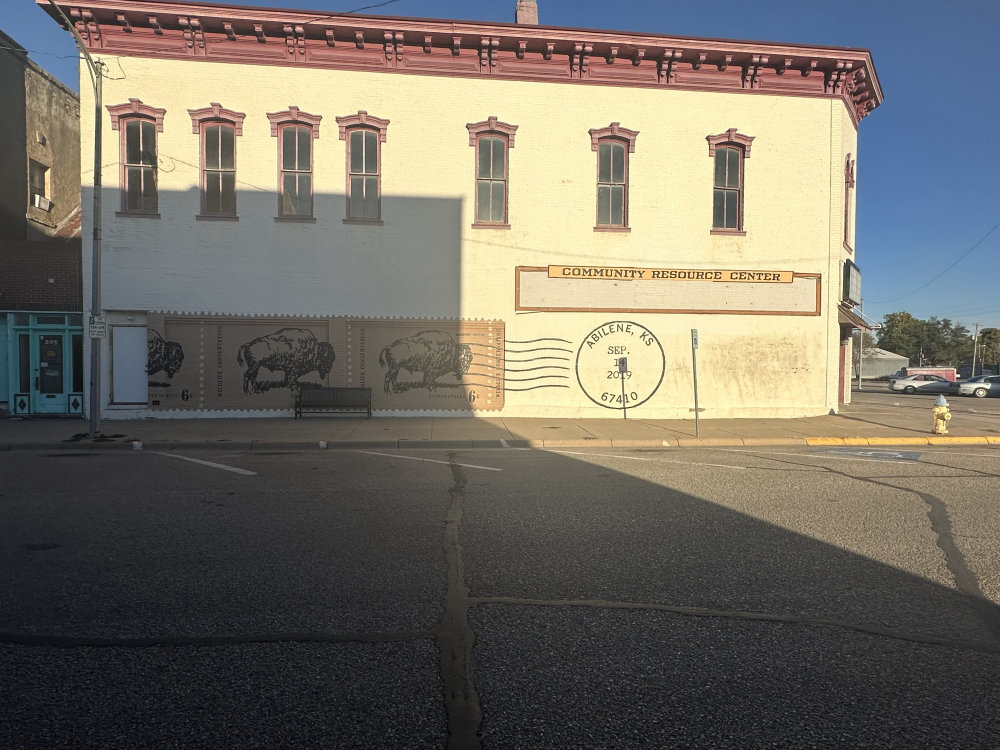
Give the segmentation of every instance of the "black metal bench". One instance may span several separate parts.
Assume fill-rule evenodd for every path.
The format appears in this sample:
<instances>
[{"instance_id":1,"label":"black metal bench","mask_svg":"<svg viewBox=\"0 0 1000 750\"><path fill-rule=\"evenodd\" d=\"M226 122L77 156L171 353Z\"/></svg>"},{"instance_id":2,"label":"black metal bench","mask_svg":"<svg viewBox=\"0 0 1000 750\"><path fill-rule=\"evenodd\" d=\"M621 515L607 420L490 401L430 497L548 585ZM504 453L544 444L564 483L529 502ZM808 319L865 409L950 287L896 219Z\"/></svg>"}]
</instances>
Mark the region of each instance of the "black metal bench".
<instances>
[{"instance_id":1,"label":"black metal bench","mask_svg":"<svg viewBox=\"0 0 1000 750\"><path fill-rule=\"evenodd\" d=\"M371 398L371 387L354 387L303 385L296 394L294 408L295 420L307 413L337 412L350 413L365 413L369 419L372 415Z\"/></svg>"}]
</instances>

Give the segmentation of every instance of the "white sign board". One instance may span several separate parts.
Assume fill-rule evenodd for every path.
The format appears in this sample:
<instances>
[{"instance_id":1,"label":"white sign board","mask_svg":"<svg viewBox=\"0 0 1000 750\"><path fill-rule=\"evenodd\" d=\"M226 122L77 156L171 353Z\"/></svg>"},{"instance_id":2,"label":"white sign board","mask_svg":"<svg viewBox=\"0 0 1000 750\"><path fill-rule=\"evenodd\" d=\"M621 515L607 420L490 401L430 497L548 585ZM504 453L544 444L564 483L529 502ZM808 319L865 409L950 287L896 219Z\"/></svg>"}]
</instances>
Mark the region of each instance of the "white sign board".
<instances>
[{"instance_id":1,"label":"white sign board","mask_svg":"<svg viewBox=\"0 0 1000 750\"><path fill-rule=\"evenodd\" d=\"M92 316L89 317L89 337L92 339L103 339L107 337L107 318L104 316Z\"/></svg>"}]
</instances>

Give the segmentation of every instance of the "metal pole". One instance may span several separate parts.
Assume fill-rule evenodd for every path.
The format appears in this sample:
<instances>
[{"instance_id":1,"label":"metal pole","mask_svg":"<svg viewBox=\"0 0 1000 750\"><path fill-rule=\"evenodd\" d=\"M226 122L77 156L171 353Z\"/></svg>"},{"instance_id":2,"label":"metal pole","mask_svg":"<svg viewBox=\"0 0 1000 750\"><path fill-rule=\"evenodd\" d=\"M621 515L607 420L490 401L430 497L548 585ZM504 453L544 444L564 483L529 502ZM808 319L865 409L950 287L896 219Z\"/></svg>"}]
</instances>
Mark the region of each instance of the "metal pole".
<instances>
[{"instance_id":1,"label":"metal pole","mask_svg":"<svg viewBox=\"0 0 1000 750\"><path fill-rule=\"evenodd\" d=\"M972 369L970 377L975 377L976 373L976 368L977 350L979 323L976 324L975 333L973 339L973 348Z\"/></svg>"},{"instance_id":2,"label":"metal pole","mask_svg":"<svg viewBox=\"0 0 1000 750\"><path fill-rule=\"evenodd\" d=\"M700 432L698 391L697 362L696 354L698 346L698 338L696 329L692 329L692 354L693 374L694 396L694 407L695 419L696 437L700 437Z\"/></svg>"},{"instance_id":3,"label":"metal pole","mask_svg":"<svg viewBox=\"0 0 1000 750\"><path fill-rule=\"evenodd\" d=\"M101 63L94 66L95 110L95 129L93 195L94 216L93 221L91 316L98 317L102 315L101 290L102 179L101 171L102 153L101 120L102 96L102 72ZM96 438L99 433L100 419L101 338L91 338L91 346L89 430L90 438Z\"/></svg>"},{"instance_id":4,"label":"metal pole","mask_svg":"<svg viewBox=\"0 0 1000 750\"><path fill-rule=\"evenodd\" d=\"M627 357L621 357L615 360L621 383L621 400L623 412L623 418L627 418L626 408L627 404L626 396L625 381L628 370Z\"/></svg>"},{"instance_id":5,"label":"metal pole","mask_svg":"<svg viewBox=\"0 0 1000 750\"><path fill-rule=\"evenodd\" d=\"M92 282L90 314L92 317L101 315L101 246L102 224L101 202L102 184L102 121L101 117L102 99L102 74L103 62L97 62L90 56L82 39L72 23L58 6L54 0L47 0L62 20L66 28L73 36L79 51L85 60L92 78L95 100L93 201ZM91 357L89 399L89 433L91 438L95 438L99 432L100 422L100 405L101 339L91 337Z\"/></svg>"}]
</instances>

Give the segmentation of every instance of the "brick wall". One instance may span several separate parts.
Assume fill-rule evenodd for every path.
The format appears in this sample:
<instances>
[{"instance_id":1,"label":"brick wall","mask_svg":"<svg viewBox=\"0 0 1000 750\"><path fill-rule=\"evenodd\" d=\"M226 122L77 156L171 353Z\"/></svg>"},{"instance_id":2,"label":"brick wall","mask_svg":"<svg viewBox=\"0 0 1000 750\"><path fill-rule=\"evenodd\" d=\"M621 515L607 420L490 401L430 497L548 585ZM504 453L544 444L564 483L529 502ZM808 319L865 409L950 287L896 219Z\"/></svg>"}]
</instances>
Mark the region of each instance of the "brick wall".
<instances>
[{"instance_id":1,"label":"brick wall","mask_svg":"<svg viewBox=\"0 0 1000 750\"><path fill-rule=\"evenodd\" d=\"M63 242L0 241L0 309L17 310L82 311L81 245L79 240Z\"/></svg>"}]
</instances>

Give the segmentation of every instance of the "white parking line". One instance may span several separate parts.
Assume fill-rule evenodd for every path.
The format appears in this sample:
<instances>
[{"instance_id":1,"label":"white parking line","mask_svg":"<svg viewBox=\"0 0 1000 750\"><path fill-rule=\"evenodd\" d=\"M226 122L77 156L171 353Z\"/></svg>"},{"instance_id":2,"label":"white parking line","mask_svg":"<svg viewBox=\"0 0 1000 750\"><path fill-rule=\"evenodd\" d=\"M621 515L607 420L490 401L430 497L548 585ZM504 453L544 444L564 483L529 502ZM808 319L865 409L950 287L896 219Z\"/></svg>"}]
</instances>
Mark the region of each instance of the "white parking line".
<instances>
[{"instance_id":1,"label":"white parking line","mask_svg":"<svg viewBox=\"0 0 1000 750\"><path fill-rule=\"evenodd\" d=\"M849 456L837 456L833 455L808 452L798 453L754 450L750 449L745 450L733 449L719 449L728 452L752 455L766 456L770 455L781 456L808 457L836 460L848 460L868 462L878 462L899 464L901 460L891 460L867 458L859 455Z\"/></svg>"},{"instance_id":2,"label":"white parking line","mask_svg":"<svg viewBox=\"0 0 1000 750\"><path fill-rule=\"evenodd\" d=\"M550 449L549 452L561 454L602 457L630 460L649 461L660 463L671 463L695 466L703 466L741 470L745 470L747 467L720 464L691 462L686 461L666 460L658 458L592 453Z\"/></svg>"},{"instance_id":3,"label":"white parking line","mask_svg":"<svg viewBox=\"0 0 1000 750\"><path fill-rule=\"evenodd\" d=\"M170 453L154 451L149 451L154 454L183 460L239 474L252 476L258 474L255 472L239 468L193 458L174 453Z\"/></svg>"},{"instance_id":4,"label":"white parking line","mask_svg":"<svg viewBox=\"0 0 1000 750\"><path fill-rule=\"evenodd\" d=\"M393 454L389 454L369 451L354 450L356 451L347 451L371 455L402 459L428 462L447 465L453 465L468 468L492 471L503 471L499 468L468 464L437 460Z\"/></svg>"}]
</instances>

